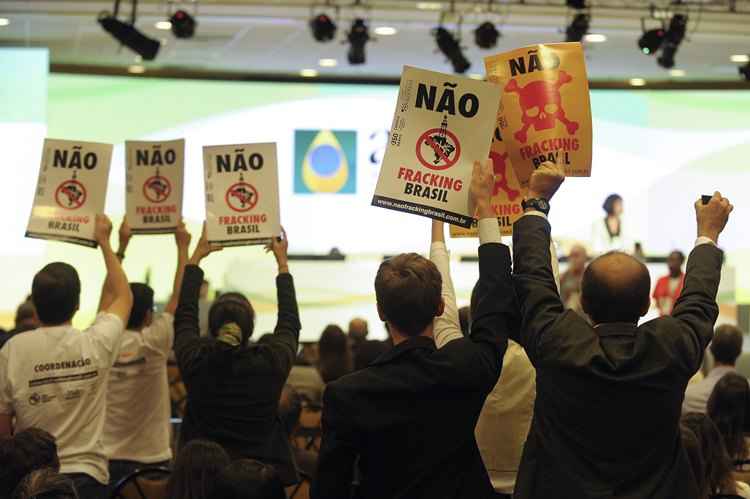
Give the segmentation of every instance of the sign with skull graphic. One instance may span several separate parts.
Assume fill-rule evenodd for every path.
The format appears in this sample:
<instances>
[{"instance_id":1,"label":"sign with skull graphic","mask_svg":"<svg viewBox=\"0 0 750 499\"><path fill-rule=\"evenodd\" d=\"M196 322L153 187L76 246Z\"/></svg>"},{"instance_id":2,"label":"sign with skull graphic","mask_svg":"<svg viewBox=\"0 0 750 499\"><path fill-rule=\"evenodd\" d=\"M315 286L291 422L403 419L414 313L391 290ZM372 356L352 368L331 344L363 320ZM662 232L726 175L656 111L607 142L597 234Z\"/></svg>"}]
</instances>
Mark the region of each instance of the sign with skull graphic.
<instances>
[{"instance_id":1,"label":"sign with skull graphic","mask_svg":"<svg viewBox=\"0 0 750 499\"><path fill-rule=\"evenodd\" d=\"M506 139L511 160L520 184L525 187L531 174L544 161L562 164L568 176L590 176L592 157L592 127L589 92L583 51L580 43L556 43L532 46L485 58L486 69L489 80L502 86L503 92L500 107L500 131Z\"/></svg>"},{"instance_id":2,"label":"sign with skull graphic","mask_svg":"<svg viewBox=\"0 0 750 499\"><path fill-rule=\"evenodd\" d=\"M90 247L97 247L94 237L95 216L104 212L107 185L113 146L109 144L65 140L45 139L38 181L31 214L27 228L26 237L63 241Z\"/></svg>"}]
</instances>

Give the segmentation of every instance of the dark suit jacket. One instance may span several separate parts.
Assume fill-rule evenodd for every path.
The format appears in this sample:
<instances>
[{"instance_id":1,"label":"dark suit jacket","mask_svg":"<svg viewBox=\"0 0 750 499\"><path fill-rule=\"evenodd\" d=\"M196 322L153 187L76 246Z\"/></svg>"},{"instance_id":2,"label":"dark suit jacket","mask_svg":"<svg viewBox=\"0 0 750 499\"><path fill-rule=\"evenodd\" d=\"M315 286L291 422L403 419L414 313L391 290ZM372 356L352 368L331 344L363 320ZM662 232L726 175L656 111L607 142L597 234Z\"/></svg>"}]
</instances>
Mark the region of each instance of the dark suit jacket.
<instances>
[{"instance_id":1,"label":"dark suit jacket","mask_svg":"<svg viewBox=\"0 0 750 499\"><path fill-rule=\"evenodd\" d=\"M181 445L197 438L212 440L222 445L233 458L254 458L276 467L286 486L299 480L286 433L278 417L278 405L281 392L295 359L300 325L293 278L287 273L277 276L278 318L274 334L265 336L260 342L244 347L233 347L212 337L200 337L198 299L203 273L199 266L187 265L185 271L180 297L174 320L175 334L174 350L188 394L186 410L180 435Z\"/></svg>"},{"instance_id":2,"label":"dark suit jacket","mask_svg":"<svg viewBox=\"0 0 750 499\"><path fill-rule=\"evenodd\" d=\"M483 499L492 495L492 488L474 437L474 428L485 399L498 380L507 343L508 328L518 327L519 316L510 275L510 253L506 246L491 242L479 248L480 277L477 286L471 337L456 340L437 351L432 337L415 337L401 343L375 361L370 367L343 377L328 385L324 394L323 435L317 479L314 484L312 496L317 499L348 499L356 456L361 472L359 496L366 499L431 499L452 498Z\"/></svg>"},{"instance_id":3,"label":"dark suit jacket","mask_svg":"<svg viewBox=\"0 0 750 499\"><path fill-rule=\"evenodd\" d=\"M720 277L721 251L711 244L696 247L690 255L684 289L670 316L650 321L638 327L632 324L610 323L592 327L576 312L564 310L554 282L550 262L550 225L543 217L524 216L514 226L514 283L524 318L521 341L537 371L537 394L534 417L521 462L514 497L518 499L564 499L611 498L698 499L698 493L679 433L679 421L686 384L701 364L704 350L711 339L718 309L715 299Z\"/></svg>"}]
</instances>

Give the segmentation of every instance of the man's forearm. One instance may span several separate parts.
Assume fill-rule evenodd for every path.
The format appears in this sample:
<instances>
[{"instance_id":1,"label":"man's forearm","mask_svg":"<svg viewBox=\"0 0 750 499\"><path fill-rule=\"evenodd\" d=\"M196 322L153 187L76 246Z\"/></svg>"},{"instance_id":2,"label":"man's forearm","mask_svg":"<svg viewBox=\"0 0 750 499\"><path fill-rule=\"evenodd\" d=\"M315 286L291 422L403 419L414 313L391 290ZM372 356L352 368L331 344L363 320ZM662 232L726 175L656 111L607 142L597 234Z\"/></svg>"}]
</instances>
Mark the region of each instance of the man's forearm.
<instances>
[{"instance_id":1,"label":"man's forearm","mask_svg":"<svg viewBox=\"0 0 750 499\"><path fill-rule=\"evenodd\" d=\"M177 305L184 275L185 267L189 258L187 248L178 248L177 263L173 285L172 293L168 302L165 308L165 312L172 314L174 314L177 307Z\"/></svg>"},{"instance_id":2,"label":"man's forearm","mask_svg":"<svg viewBox=\"0 0 750 499\"><path fill-rule=\"evenodd\" d=\"M117 256L113 251L108 241L100 245L102 253L107 271L107 275L105 283L109 288L115 298L126 296L130 294L130 290L127 277Z\"/></svg>"}]
</instances>

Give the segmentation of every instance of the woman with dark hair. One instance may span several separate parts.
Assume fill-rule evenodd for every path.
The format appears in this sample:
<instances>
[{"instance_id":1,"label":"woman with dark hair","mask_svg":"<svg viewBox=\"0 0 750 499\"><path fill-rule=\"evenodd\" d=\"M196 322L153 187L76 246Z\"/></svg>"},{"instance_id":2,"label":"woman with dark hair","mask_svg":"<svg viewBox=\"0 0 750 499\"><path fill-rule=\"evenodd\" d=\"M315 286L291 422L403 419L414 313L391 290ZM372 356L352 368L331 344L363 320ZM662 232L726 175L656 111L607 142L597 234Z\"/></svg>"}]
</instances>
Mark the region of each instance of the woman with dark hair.
<instances>
[{"instance_id":1,"label":"woman with dark hair","mask_svg":"<svg viewBox=\"0 0 750 499\"><path fill-rule=\"evenodd\" d=\"M55 470L51 468L42 468L33 471L27 475L25 477L16 488L12 497L14 499L79 499L73 480L67 476L59 473Z\"/></svg>"},{"instance_id":2,"label":"woman with dark hair","mask_svg":"<svg viewBox=\"0 0 750 499\"><path fill-rule=\"evenodd\" d=\"M286 493L278 475L272 467L253 459L242 459L233 462L225 467L218 475L214 492L213 499L286 499Z\"/></svg>"},{"instance_id":3,"label":"woman with dark hair","mask_svg":"<svg viewBox=\"0 0 750 499\"><path fill-rule=\"evenodd\" d=\"M186 268L178 306L174 318L175 336L174 348L179 368L187 390L187 403L180 436L182 445L199 437L221 444L233 459L248 458L258 459L276 467L286 486L299 482L288 440L279 421L277 408L282 390L296 356L300 326L294 283L288 269L287 251L288 243L285 232L282 238L274 238L265 251L274 253L278 266L277 286L278 316L275 331L254 344L249 341L254 331L255 313L249 301L240 293L228 293L216 299L209 312L209 336L199 337L198 300L204 274L198 265L204 257L220 248L208 244L205 230Z\"/></svg>"},{"instance_id":4,"label":"woman with dark hair","mask_svg":"<svg viewBox=\"0 0 750 499\"><path fill-rule=\"evenodd\" d=\"M745 439L745 434L750 423L750 386L744 377L735 373L727 373L718 380L707 402L707 412L718 428L722 436L729 455L737 468L750 463L747 443Z\"/></svg>"},{"instance_id":5,"label":"woman with dark hair","mask_svg":"<svg viewBox=\"0 0 750 499\"><path fill-rule=\"evenodd\" d=\"M735 495L745 499L750 498L750 486L742 482L735 481L732 463L720 433L718 429L709 416L699 413L688 413L681 418L682 425L692 431L699 440L703 458L704 470L703 476L708 485L709 498L715 495Z\"/></svg>"},{"instance_id":6,"label":"woman with dark hair","mask_svg":"<svg viewBox=\"0 0 750 499\"><path fill-rule=\"evenodd\" d=\"M681 423L680 428L680 432L682 444L686 452L696 483L699 494L699 499L704 499L708 498L708 481L706 480L705 465L700 442L698 438L692 430Z\"/></svg>"},{"instance_id":7,"label":"woman with dark hair","mask_svg":"<svg viewBox=\"0 0 750 499\"><path fill-rule=\"evenodd\" d=\"M633 248L629 238L624 230L622 217L624 210L622 197L617 194L611 194L606 199L602 207L606 213L604 219L597 220L594 224L592 234L592 249L596 255L602 254L611 251L621 251L632 252Z\"/></svg>"},{"instance_id":8,"label":"woman with dark hair","mask_svg":"<svg viewBox=\"0 0 750 499\"><path fill-rule=\"evenodd\" d=\"M220 471L231 462L229 455L220 445L210 441L197 439L192 441L183 447L176 458L173 469L168 482L167 489L167 499L211 499L216 478Z\"/></svg>"},{"instance_id":9,"label":"woman with dark hair","mask_svg":"<svg viewBox=\"0 0 750 499\"><path fill-rule=\"evenodd\" d=\"M352 355L347 336L339 326L335 325L328 325L324 330L320 337L318 345L319 351L319 358L318 369L323 380L327 384L343 376L352 372L353 368Z\"/></svg>"}]
</instances>

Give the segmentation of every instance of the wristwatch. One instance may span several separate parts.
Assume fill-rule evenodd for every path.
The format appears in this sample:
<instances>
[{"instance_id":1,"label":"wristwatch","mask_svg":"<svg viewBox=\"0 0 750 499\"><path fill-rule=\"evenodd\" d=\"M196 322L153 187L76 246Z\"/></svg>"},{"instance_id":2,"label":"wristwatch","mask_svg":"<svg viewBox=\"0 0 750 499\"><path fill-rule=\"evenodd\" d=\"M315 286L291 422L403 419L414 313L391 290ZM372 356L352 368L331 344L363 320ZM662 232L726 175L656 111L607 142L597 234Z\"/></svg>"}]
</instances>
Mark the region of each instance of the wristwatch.
<instances>
[{"instance_id":1,"label":"wristwatch","mask_svg":"<svg viewBox=\"0 0 750 499\"><path fill-rule=\"evenodd\" d=\"M521 205L524 211L535 210L543 213L548 216L550 209L549 202L543 198L531 198L522 200Z\"/></svg>"}]
</instances>

